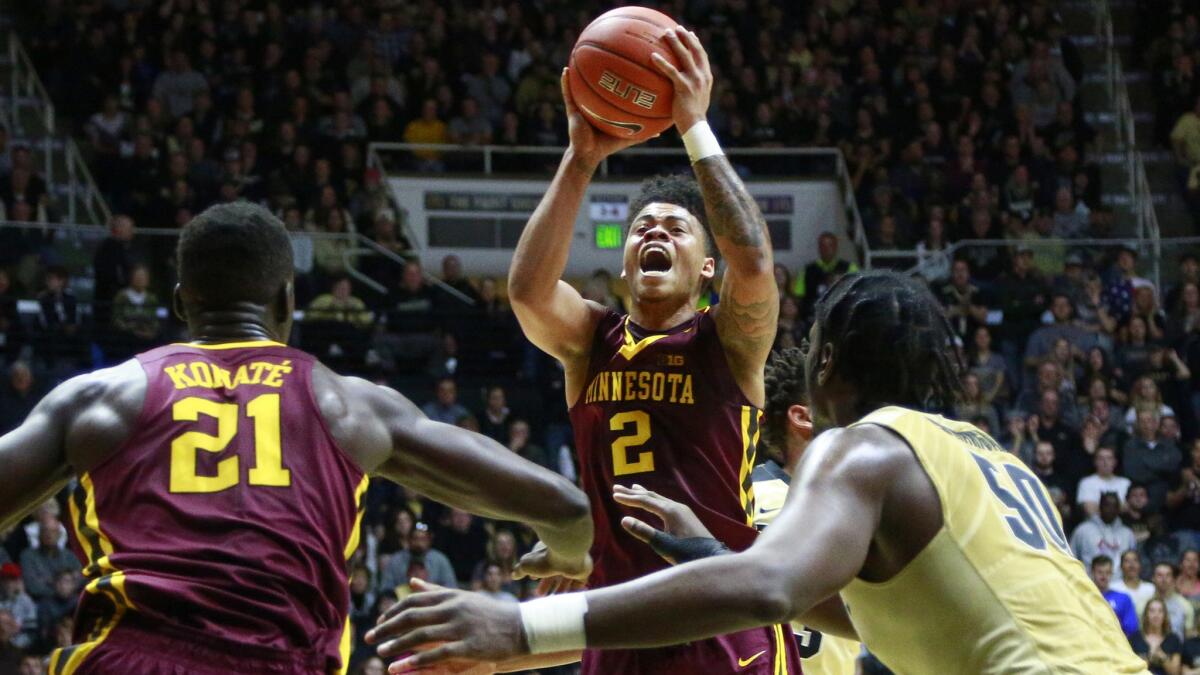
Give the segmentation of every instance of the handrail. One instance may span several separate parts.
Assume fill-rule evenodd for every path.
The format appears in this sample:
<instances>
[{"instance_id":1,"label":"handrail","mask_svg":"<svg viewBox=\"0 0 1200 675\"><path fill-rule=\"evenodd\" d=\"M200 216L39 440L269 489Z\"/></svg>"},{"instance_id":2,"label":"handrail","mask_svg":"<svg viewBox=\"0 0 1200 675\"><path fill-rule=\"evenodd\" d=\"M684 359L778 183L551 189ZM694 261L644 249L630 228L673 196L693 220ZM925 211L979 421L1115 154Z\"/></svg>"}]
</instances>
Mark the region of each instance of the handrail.
<instances>
[{"instance_id":1,"label":"handrail","mask_svg":"<svg viewBox=\"0 0 1200 675\"><path fill-rule=\"evenodd\" d=\"M372 166L382 169L383 163L379 156L381 152L434 152L450 154L461 153L482 155L484 174L492 175L495 155L561 155L567 150L563 146L516 145L512 146L491 144L483 145L388 142L373 142L368 145L368 161ZM725 155L733 157L805 156L833 158L841 154L838 148L801 147L781 147L763 148L731 147L724 149ZM687 156L683 148L662 148L632 147L619 152L623 157L638 157ZM609 176L609 158L605 158L600 164L598 172L601 177Z\"/></svg>"},{"instance_id":2,"label":"handrail","mask_svg":"<svg viewBox=\"0 0 1200 675\"><path fill-rule=\"evenodd\" d=\"M1150 252L1151 280L1161 291L1161 267L1162 245L1183 246L1200 244L1200 236L1160 239L1151 239L1135 237L1126 238L1032 239L960 239L939 250L921 252L916 249L875 249L870 251L869 262L881 259L918 259L936 256L946 256L953 259L958 252L967 248L1013 248L1027 246L1034 249L1043 248L1059 248L1074 249L1090 247L1103 247L1132 246ZM921 266L920 262L905 271L911 275L917 273Z\"/></svg>"},{"instance_id":3,"label":"handrail","mask_svg":"<svg viewBox=\"0 0 1200 675\"><path fill-rule=\"evenodd\" d=\"M112 213L106 201L99 192L95 179L76 142L73 138L67 138L67 163L68 171L72 174L82 174L85 193L84 204L93 222L102 223L109 223L112 218ZM74 214L75 210L74 199L78 183L72 175L71 190L72 200L68 210L70 214L68 220L72 222L76 220Z\"/></svg>"},{"instance_id":4,"label":"handrail","mask_svg":"<svg viewBox=\"0 0 1200 675\"><path fill-rule=\"evenodd\" d=\"M858 206L853 183L843 154L838 149L837 156L837 174L839 182L839 187L843 194L843 204L851 224L851 236L859 251L859 258L858 263L863 266L870 257L870 246Z\"/></svg>"},{"instance_id":5,"label":"handrail","mask_svg":"<svg viewBox=\"0 0 1200 675\"><path fill-rule=\"evenodd\" d=\"M414 151L467 152L501 154L537 154L560 155L568 149L563 146L523 145L506 145L488 144L482 145L438 143L373 142L368 145L369 150L380 151ZM838 152L837 148L821 147L730 147L723 149L725 154L731 156L807 155L815 156L831 156ZM687 154L683 148L630 147L619 152L626 156L681 156Z\"/></svg>"},{"instance_id":6,"label":"handrail","mask_svg":"<svg viewBox=\"0 0 1200 675\"><path fill-rule=\"evenodd\" d=\"M1135 245L1141 249L1149 249L1152 281L1161 289L1162 271L1161 265L1163 240L1160 232L1152 194L1141 155L1136 146L1136 128L1120 59L1116 54L1110 7L1107 0L1098 0L1096 36L1104 46L1106 85L1114 106L1116 136L1114 149L1123 153L1127 179L1126 189L1132 200L1137 229L1135 238L1111 239L1098 239L984 240L974 239L959 240L936 252L926 252L925 257L938 254L952 256L960 249L971 246L1010 247L1026 245L1032 248L1047 247L1063 247ZM868 250L867 267L875 259L898 258L921 258L916 249ZM1200 242L1200 238L1184 238L1167 239L1170 244L1183 245ZM913 273L919 268L919 264L908 271Z\"/></svg>"},{"instance_id":7,"label":"handrail","mask_svg":"<svg viewBox=\"0 0 1200 675\"><path fill-rule=\"evenodd\" d=\"M1116 49L1111 8L1108 0L1099 0L1095 3L1096 11L1096 37L1104 49L1105 67L1105 85L1114 108L1116 137L1116 150L1123 154L1126 173L1126 189L1132 201L1137 227L1137 234L1140 239L1154 241L1161 239L1161 233L1150 187L1141 153L1137 148L1136 125L1122 64ZM1161 255L1154 257L1154 264L1158 266ZM1161 270L1155 268L1155 277L1161 276Z\"/></svg>"},{"instance_id":8,"label":"handrail","mask_svg":"<svg viewBox=\"0 0 1200 675\"><path fill-rule=\"evenodd\" d=\"M36 68L15 30L8 34L8 51L11 65L10 76L11 95L8 116L11 129L20 122L20 98L35 99L42 112L42 137L43 157L42 178L49 184L54 185L54 171L53 150L58 130L58 126L55 106L39 76ZM66 174L66 186L68 193L66 208L66 220L73 223L78 220L76 200L82 195L82 204L93 222L106 223L112 218L111 210L98 189L93 176L76 142L68 133L62 137L62 151Z\"/></svg>"},{"instance_id":9,"label":"handrail","mask_svg":"<svg viewBox=\"0 0 1200 675\"><path fill-rule=\"evenodd\" d=\"M42 177L48 185L53 183L53 138L56 128L56 120L54 107L32 61L23 47L15 31L10 31L9 36L9 50L12 84L10 99L11 109L11 119L15 122L19 122L19 99L21 92L26 97L37 97L41 106L45 135L43 139L43 166Z\"/></svg>"},{"instance_id":10,"label":"handrail","mask_svg":"<svg viewBox=\"0 0 1200 675\"><path fill-rule=\"evenodd\" d=\"M293 238L304 237L315 240L327 240L344 241L351 246L341 254L347 265L347 273L378 292L387 293L386 287L367 276L351 264L354 257L361 252L366 252L378 254L400 265L406 264L410 260L390 250L365 235L356 232L338 233L315 231L288 231ZM89 234L107 236L108 228L104 226L72 223L55 223L0 220L0 228L55 231L73 234ZM470 306L477 304L474 299L422 269L425 281ZM135 235L177 237L181 232L177 228L144 228L140 227L135 230Z\"/></svg>"}]
</instances>

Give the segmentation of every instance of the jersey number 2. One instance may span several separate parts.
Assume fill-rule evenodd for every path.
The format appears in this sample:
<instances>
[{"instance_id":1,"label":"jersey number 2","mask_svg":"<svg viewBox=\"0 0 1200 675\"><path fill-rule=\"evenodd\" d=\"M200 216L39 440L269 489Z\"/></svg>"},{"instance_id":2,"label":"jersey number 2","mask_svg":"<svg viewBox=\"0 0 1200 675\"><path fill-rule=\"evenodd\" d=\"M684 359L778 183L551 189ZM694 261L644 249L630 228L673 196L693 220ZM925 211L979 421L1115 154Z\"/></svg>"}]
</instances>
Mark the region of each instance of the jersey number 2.
<instances>
[{"instance_id":1,"label":"jersey number 2","mask_svg":"<svg viewBox=\"0 0 1200 675\"><path fill-rule=\"evenodd\" d=\"M196 422L202 414L217 421L216 435L195 431L184 432L171 442L170 493L214 493L233 487L240 481L239 459L237 454L218 461L216 475L199 475L197 471L197 450L215 453L222 452L238 432L239 404L214 401L198 397L189 397L177 401L172 408L172 420ZM246 404L246 414L254 423L255 449L255 466L249 470L248 481L249 485L283 487L290 486L290 471L282 466L280 407L280 394L262 394Z\"/></svg>"},{"instance_id":2,"label":"jersey number 2","mask_svg":"<svg viewBox=\"0 0 1200 675\"><path fill-rule=\"evenodd\" d=\"M616 439L612 444L613 464L614 476L620 476L655 471L653 451L647 450L636 453L636 459L631 460L629 449L643 444L651 437L650 418L645 411L628 411L614 415L610 421L610 431L624 431L628 425L633 425L633 431Z\"/></svg>"},{"instance_id":3,"label":"jersey number 2","mask_svg":"<svg viewBox=\"0 0 1200 675\"><path fill-rule=\"evenodd\" d=\"M1044 531L1059 550L1069 551L1067 541L1054 511L1054 507L1045 496L1039 479L1025 470L1012 464L1003 464L1006 473L1019 494L1015 494L1000 484L997 477L999 473L997 466L979 456L972 453L991 490L1004 506L1015 512L1016 516L1004 516L1014 536L1034 549L1042 550L1046 548Z\"/></svg>"}]
</instances>

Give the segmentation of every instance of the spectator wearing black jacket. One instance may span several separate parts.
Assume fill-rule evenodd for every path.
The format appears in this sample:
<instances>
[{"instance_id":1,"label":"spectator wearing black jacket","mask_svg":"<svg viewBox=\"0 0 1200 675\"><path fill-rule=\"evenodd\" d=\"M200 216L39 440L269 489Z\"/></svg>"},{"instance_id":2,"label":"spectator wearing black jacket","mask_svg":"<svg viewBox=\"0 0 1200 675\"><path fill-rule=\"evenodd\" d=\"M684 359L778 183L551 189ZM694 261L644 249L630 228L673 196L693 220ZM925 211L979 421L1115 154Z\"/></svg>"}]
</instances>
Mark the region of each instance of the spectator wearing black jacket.
<instances>
[{"instance_id":1,"label":"spectator wearing black jacket","mask_svg":"<svg viewBox=\"0 0 1200 675\"><path fill-rule=\"evenodd\" d=\"M14 360L18 357L25 342L25 332L20 320L16 295L11 290L10 278L7 272L0 267L0 363Z\"/></svg>"},{"instance_id":2,"label":"spectator wearing black jacket","mask_svg":"<svg viewBox=\"0 0 1200 675\"><path fill-rule=\"evenodd\" d=\"M135 231L134 220L127 215L116 215L112 220L110 227L110 235L99 245L93 260L95 278L93 315L96 325L108 326L111 315L112 301L120 290L128 286L136 259L132 244Z\"/></svg>"},{"instance_id":3,"label":"spectator wearing black jacket","mask_svg":"<svg viewBox=\"0 0 1200 675\"><path fill-rule=\"evenodd\" d=\"M76 296L68 289L69 274L66 268L58 266L47 269L44 289L38 296L39 313L37 321L38 331L37 351L39 356L53 366L71 367L78 364L82 355L83 346L80 316Z\"/></svg>"}]
</instances>

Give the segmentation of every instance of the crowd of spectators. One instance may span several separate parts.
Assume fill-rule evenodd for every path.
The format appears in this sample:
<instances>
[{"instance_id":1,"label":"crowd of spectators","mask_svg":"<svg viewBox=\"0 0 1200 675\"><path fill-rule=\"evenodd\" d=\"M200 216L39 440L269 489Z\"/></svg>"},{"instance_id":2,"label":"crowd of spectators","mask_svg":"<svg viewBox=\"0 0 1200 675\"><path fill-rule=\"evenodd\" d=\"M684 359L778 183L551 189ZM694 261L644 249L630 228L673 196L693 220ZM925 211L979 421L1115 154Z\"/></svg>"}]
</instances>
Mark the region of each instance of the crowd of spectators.
<instances>
[{"instance_id":1,"label":"crowd of spectators","mask_svg":"<svg viewBox=\"0 0 1200 675\"><path fill-rule=\"evenodd\" d=\"M279 1L171 0L156 3L91 1L28 6L22 34L53 97L87 142L93 172L118 215L83 272L59 251L53 229L0 230L0 433L18 423L48 387L65 376L182 336L181 327L165 308L173 280L169 238L138 235L138 227L176 228L210 203L244 198L269 204L294 233L300 320L292 340L338 368L400 387L436 419L483 432L521 455L574 478L574 468L559 365L523 340L496 278L473 276L451 255L434 275L413 255L402 265L385 256L362 257L356 266L387 289L383 294L347 275L348 243L326 233L362 233L392 253L411 254L403 226L364 159L369 141L558 146L566 142L557 76L579 31L606 3L388 1L308 3L300 12ZM1083 66L1051 2L828 0L788 3L759 0L675 1L660 8L696 29L712 58L716 77L709 120L726 146L839 146L846 155L872 250L908 250L888 264L917 268L945 305L967 364L964 401L949 413L993 433L1046 483L1062 515L1070 546L1107 594L1128 593L1135 616L1122 625L1151 660L1196 649L1191 601L1200 602L1200 457L1197 422L1200 385L1200 262L1181 259L1179 280L1164 290L1139 274L1142 252L1073 245L1071 239L1109 236L1120 226L1100 201L1099 171L1086 162L1096 132L1084 122L1077 94ZM356 668L375 669L360 636L413 575L502 596L528 597L530 586L509 580L512 565L534 543L527 527L473 518L385 482L368 491L365 542L351 562ZM69 636L68 582L78 585L78 567L63 552L59 505L49 501L27 525L4 534L0 572L0 661L43 653ZM830 234L816 241L818 259L803 270L777 269L781 306L777 346L792 346L805 334L815 301L836 277L857 268ZM27 152L0 135L0 201L9 220L44 220L53 203ZM409 171L453 172L464 168L454 154L428 150L407 157ZM603 270L582 284L586 297L620 309L622 290ZM18 316L16 298L37 300L35 316ZM964 239L992 241L948 254L949 244ZM1172 46L1197 34L1191 17Z\"/></svg>"},{"instance_id":2,"label":"crowd of spectators","mask_svg":"<svg viewBox=\"0 0 1200 675\"><path fill-rule=\"evenodd\" d=\"M1178 186L1185 196L1196 226L1200 228L1200 77L1197 67L1200 62L1200 12L1193 3L1177 2L1163 2L1160 11L1139 12L1137 32L1133 52L1141 61L1140 65L1150 73L1155 105L1154 116L1154 135L1157 142L1170 149L1175 161Z\"/></svg>"}]
</instances>

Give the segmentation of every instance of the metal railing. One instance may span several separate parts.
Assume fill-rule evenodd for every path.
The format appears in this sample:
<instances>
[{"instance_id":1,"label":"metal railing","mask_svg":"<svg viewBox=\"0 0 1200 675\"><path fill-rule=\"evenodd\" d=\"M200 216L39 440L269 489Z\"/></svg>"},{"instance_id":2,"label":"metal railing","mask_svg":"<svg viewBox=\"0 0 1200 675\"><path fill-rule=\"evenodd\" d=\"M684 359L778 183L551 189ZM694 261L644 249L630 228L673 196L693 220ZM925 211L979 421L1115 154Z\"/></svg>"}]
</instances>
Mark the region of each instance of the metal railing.
<instances>
[{"instance_id":1,"label":"metal railing","mask_svg":"<svg viewBox=\"0 0 1200 675\"><path fill-rule=\"evenodd\" d=\"M770 178L792 176L833 176L841 193L847 221L849 238L858 247L860 262L865 259L868 243L855 197L853 183L844 157L838 148L789 147L775 148L749 148L731 147L723 150L737 164L757 160L766 163L774 162L776 170L771 172L751 171L755 177ZM489 175L520 173L498 167L501 158L558 158L566 151L566 147L520 145L516 146L410 143L375 142L368 145L367 165L386 175L391 171L386 154L398 154L404 157L413 157L415 153L435 153L440 157L465 156L475 158L474 172ZM614 157L623 161L638 158L674 158L686 162L686 153L683 148L657 148L633 147L621 151ZM609 157L598 168L599 177L608 177L613 173ZM392 203L398 213L402 212L400 205Z\"/></svg>"},{"instance_id":2,"label":"metal railing","mask_svg":"<svg viewBox=\"0 0 1200 675\"><path fill-rule=\"evenodd\" d=\"M1152 241L1160 239L1161 234L1150 187L1141 155L1137 148L1136 124L1114 35L1111 9L1108 0L1097 0L1096 5L1096 37L1103 48L1105 63L1105 87L1113 107L1115 133L1114 150L1123 154L1126 177L1126 191L1130 196L1139 238Z\"/></svg>"},{"instance_id":3,"label":"metal railing","mask_svg":"<svg viewBox=\"0 0 1200 675\"><path fill-rule=\"evenodd\" d=\"M388 294L391 290L358 268L358 261L366 256L379 256L401 266L405 265L410 259L389 249L360 233L334 233L315 231L294 231L290 233L293 238L307 238L314 241L342 241L347 245L341 252L346 274L359 282L381 294ZM83 224L6 221L0 221L0 230L9 229L36 231L53 236L56 244L70 246L80 251L90 248L108 236L109 229L103 226ZM474 299L429 273L422 271L426 282L470 306L476 305ZM137 228L134 237L178 237L181 230L170 228ZM83 261L70 270L73 277L90 276L91 255L58 256Z\"/></svg>"},{"instance_id":4,"label":"metal railing","mask_svg":"<svg viewBox=\"0 0 1200 675\"><path fill-rule=\"evenodd\" d=\"M1095 4L1096 18L1095 35L1104 52L1104 84L1113 107L1114 133L1110 150L1122 154L1126 179L1124 190L1130 197L1135 223L1136 239L1053 239L1009 241L963 239L939 251L921 254L915 249L872 250L865 248L865 266L870 268L875 260L917 260L935 255L953 255L967 247L1011 247L1026 245L1034 249L1053 247L1077 248L1133 245L1148 255L1150 279L1161 289L1163 244L1188 245L1195 243L1189 238L1162 239L1152 194L1141 153L1137 149L1135 120L1125 81L1122 64L1116 50L1109 0L1098 0ZM908 271L916 274L922 266L918 263Z\"/></svg>"},{"instance_id":5,"label":"metal railing","mask_svg":"<svg viewBox=\"0 0 1200 675\"><path fill-rule=\"evenodd\" d=\"M10 67L9 100L7 115L10 130L18 130L32 142L34 136L40 136L41 176L48 185L54 186L56 175L54 151L56 141L61 142L66 191L65 220L72 224L79 220L78 206L81 204L89 219L96 223L107 223L111 218L111 211L98 189L90 170L74 139L68 134L60 134L54 105L17 33L13 31L8 34L8 52ZM36 102L39 129L27 129L23 123L20 108L31 101Z\"/></svg>"},{"instance_id":6,"label":"metal railing","mask_svg":"<svg viewBox=\"0 0 1200 675\"><path fill-rule=\"evenodd\" d=\"M1062 253L1133 247L1144 257L1146 273L1157 289L1162 290L1162 248L1164 244L1170 248L1200 247L1200 237L1180 237L1166 239L1118 238L1043 239L1004 240L984 239L962 239L935 251L920 252L915 249L890 249L869 251L867 266L876 265L883 261L915 261L912 265L903 269L910 274L917 274L921 272L926 261L940 256L952 261L964 251L974 248L1014 249L1018 247L1029 247L1037 254L1038 250L1051 249Z\"/></svg>"},{"instance_id":7,"label":"metal railing","mask_svg":"<svg viewBox=\"0 0 1200 675\"><path fill-rule=\"evenodd\" d=\"M368 165L384 171L388 171L388 164L383 155L390 153L411 154L418 153L432 153L442 158L461 156L477 158L477 173L492 175L502 172L497 167L498 159L512 157L559 157L566 151L566 147L521 145L512 146L423 143L374 142L368 145ZM804 175L835 171L840 152L837 148L790 147L766 148L752 148L733 147L723 149L729 158L768 158L807 159L810 166L793 163L789 164L790 175ZM686 160L684 148L665 148L631 147L603 160L598 168L599 177L608 177L612 171L612 160L644 157L670 157ZM777 175L789 175L785 170Z\"/></svg>"}]
</instances>

